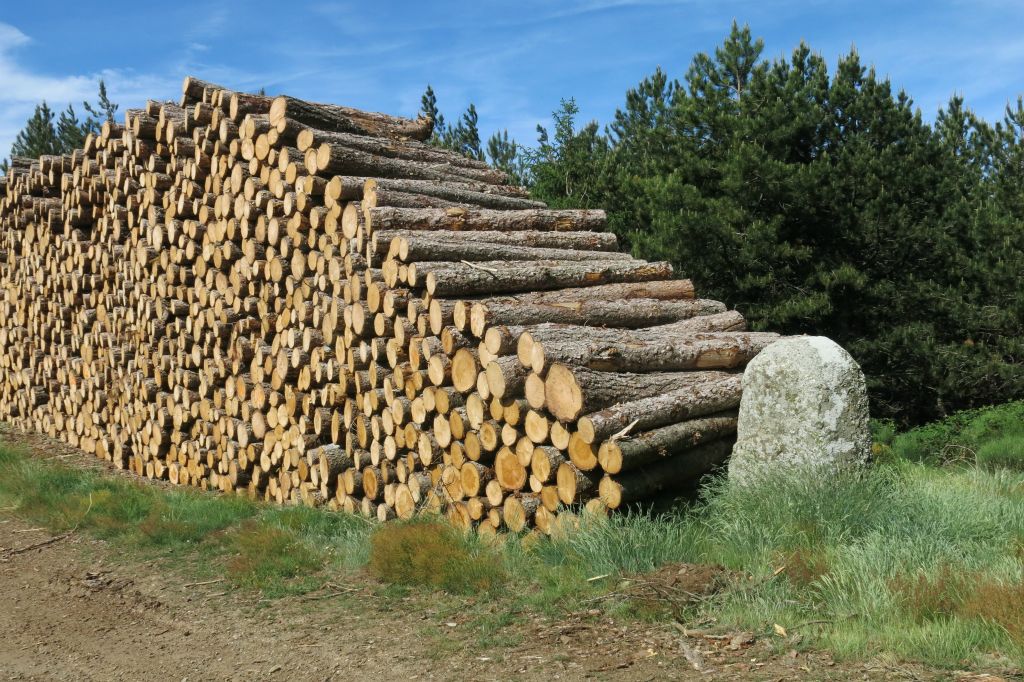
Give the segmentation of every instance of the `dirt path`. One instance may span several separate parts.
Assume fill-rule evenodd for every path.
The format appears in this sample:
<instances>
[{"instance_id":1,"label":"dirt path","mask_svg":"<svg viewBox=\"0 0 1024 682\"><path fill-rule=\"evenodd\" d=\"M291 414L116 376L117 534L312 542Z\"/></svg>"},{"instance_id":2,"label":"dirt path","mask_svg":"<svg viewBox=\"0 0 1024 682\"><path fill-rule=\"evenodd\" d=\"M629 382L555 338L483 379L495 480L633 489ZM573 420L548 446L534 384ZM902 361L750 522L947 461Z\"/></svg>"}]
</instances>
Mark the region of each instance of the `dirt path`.
<instances>
[{"instance_id":1,"label":"dirt path","mask_svg":"<svg viewBox=\"0 0 1024 682\"><path fill-rule=\"evenodd\" d=\"M440 615L444 595L397 598L379 598L379 586L364 577L318 599L296 597L267 602L226 590L220 583L188 586L158 565L124 561L106 543L78 534L23 553L10 552L52 538L47 530L30 528L8 510L0 510L0 680L358 680L367 679L566 680L589 679L639 680L742 679L761 680L930 679L941 677L915 667L834 664L826 654L771 653L768 641L687 637L673 626L624 625L595 614L583 614L557 622L521 616L499 633L505 638L489 650L481 650L468 625Z\"/></svg>"}]
</instances>

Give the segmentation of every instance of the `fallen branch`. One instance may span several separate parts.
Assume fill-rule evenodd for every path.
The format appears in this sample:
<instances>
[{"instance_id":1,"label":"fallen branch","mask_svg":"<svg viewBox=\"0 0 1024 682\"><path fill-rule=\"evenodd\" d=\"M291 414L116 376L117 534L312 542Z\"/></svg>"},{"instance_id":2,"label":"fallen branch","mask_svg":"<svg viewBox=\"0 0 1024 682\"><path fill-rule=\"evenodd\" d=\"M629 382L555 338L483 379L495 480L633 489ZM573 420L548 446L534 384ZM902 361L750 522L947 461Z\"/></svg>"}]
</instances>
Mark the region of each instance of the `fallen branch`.
<instances>
[{"instance_id":1,"label":"fallen branch","mask_svg":"<svg viewBox=\"0 0 1024 682\"><path fill-rule=\"evenodd\" d=\"M74 528L72 530L58 536L53 537L43 541L19 548L7 550L3 555L2 558L6 559L29 551L50 545L65 539L74 533Z\"/></svg>"}]
</instances>

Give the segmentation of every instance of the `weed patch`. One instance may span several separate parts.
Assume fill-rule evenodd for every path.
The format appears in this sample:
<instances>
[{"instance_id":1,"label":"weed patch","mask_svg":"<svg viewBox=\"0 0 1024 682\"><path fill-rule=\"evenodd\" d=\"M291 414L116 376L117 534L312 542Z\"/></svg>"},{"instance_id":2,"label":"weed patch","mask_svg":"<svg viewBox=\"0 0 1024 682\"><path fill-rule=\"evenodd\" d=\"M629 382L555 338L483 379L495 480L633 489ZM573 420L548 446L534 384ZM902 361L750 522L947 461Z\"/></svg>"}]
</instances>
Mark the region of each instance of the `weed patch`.
<instances>
[{"instance_id":1,"label":"weed patch","mask_svg":"<svg viewBox=\"0 0 1024 682\"><path fill-rule=\"evenodd\" d=\"M227 563L227 573L232 582L240 587L257 590L270 597L281 596L288 593L309 591L314 586L309 579L324 567L326 557L312 550L292 533L260 523L254 519L245 522L229 536L229 545L236 552Z\"/></svg>"},{"instance_id":2,"label":"weed patch","mask_svg":"<svg viewBox=\"0 0 1024 682\"><path fill-rule=\"evenodd\" d=\"M380 526L371 537L369 568L372 575L385 582L439 588L455 593L469 593L493 590L505 582L506 574L500 555L491 548L468 536L439 520L422 520L405 523L393 523Z\"/></svg>"},{"instance_id":3,"label":"weed patch","mask_svg":"<svg viewBox=\"0 0 1024 682\"><path fill-rule=\"evenodd\" d=\"M783 567L783 572L787 579L797 587L806 588L819 581L829 570L829 563L822 549L798 548L787 556L781 558L780 563Z\"/></svg>"},{"instance_id":4,"label":"weed patch","mask_svg":"<svg viewBox=\"0 0 1024 682\"><path fill-rule=\"evenodd\" d=\"M959 613L967 595L971 578L944 564L931 576L921 573L914 576L896 576L889 581L889 587L896 597L903 610L918 624L934 620L953 617Z\"/></svg>"},{"instance_id":5,"label":"weed patch","mask_svg":"<svg viewBox=\"0 0 1024 682\"><path fill-rule=\"evenodd\" d=\"M995 624L1005 632L1015 647L1024 650L1024 582L1005 583L987 580L976 585L969 596L964 600L961 610L964 615Z\"/></svg>"}]
</instances>

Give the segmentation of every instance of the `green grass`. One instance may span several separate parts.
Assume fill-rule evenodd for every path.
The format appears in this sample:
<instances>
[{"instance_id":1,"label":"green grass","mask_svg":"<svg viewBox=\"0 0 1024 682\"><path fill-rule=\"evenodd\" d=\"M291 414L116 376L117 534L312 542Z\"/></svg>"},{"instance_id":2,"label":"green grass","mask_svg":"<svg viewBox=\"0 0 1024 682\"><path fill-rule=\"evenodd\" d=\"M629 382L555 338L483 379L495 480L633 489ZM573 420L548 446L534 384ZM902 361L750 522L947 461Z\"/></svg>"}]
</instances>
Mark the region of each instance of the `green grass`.
<instances>
[{"instance_id":1,"label":"green grass","mask_svg":"<svg viewBox=\"0 0 1024 682\"><path fill-rule=\"evenodd\" d=\"M851 660L879 657L947 667L1024 664L1024 478L1015 449L1024 408L1018 403L963 415L904 434L884 434L884 425L876 425L878 463L866 471L825 478L789 475L764 479L757 488L737 488L720 479L709 482L699 499L665 514L626 513L607 519L582 518L545 539L534 534L491 541L463 534L434 518L379 526L355 517L304 508L278 508L186 490L164 490L0 450L0 503L55 532L73 528L102 537L133 555L172 557L192 570L227 577L236 588L272 597L307 592L364 570L376 579L374 608L404 613L411 604L430 605L443 634L444 621L460 619L459 631L475 637L480 650L500 649L518 641L514 624L525 615L561 616L598 610L625 619L671 619L729 630L749 630L778 643L779 648L822 647ZM673 562L718 565L726 569L726 588L709 598L670 604L630 592L631 579ZM970 448L971 457L950 456L955 448ZM786 639L775 634L776 623L786 629Z\"/></svg>"},{"instance_id":2,"label":"green grass","mask_svg":"<svg viewBox=\"0 0 1024 682\"><path fill-rule=\"evenodd\" d=\"M362 519L303 508L277 508L253 503L242 498L209 494L185 488L169 490L35 458L9 448L0 448L0 506L14 507L19 515L58 534L73 529L104 539L128 556L143 559L167 559L167 567L201 576L219 575L227 578L233 586L275 597L318 589L337 571L364 565L368 556L368 539L372 526Z\"/></svg>"},{"instance_id":3,"label":"green grass","mask_svg":"<svg viewBox=\"0 0 1024 682\"><path fill-rule=\"evenodd\" d=\"M876 454L932 464L965 463L1024 470L1024 400L996 406L957 413L941 421L916 428L904 433L897 433L890 422L874 422L873 427L876 444Z\"/></svg>"}]
</instances>

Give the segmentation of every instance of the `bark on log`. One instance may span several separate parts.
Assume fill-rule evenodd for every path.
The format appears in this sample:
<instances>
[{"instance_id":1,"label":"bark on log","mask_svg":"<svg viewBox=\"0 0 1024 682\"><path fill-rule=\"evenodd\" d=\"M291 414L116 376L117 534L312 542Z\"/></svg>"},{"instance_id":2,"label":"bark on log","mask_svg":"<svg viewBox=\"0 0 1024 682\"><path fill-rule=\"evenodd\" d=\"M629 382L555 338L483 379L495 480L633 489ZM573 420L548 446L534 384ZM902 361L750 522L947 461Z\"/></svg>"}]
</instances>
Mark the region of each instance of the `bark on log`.
<instances>
[{"instance_id":1,"label":"bark on log","mask_svg":"<svg viewBox=\"0 0 1024 682\"><path fill-rule=\"evenodd\" d=\"M671 324L632 332L620 330L600 330L596 333L576 328L577 339L564 336L541 341L531 335L530 368L539 373L553 362L609 372L642 372L675 371L695 369L732 369L744 366L766 347L780 338L776 333L688 333Z\"/></svg>"},{"instance_id":2,"label":"bark on log","mask_svg":"<svg viewBox=\"0 0 1024 682\"><path fill-rule=\"evenodd\" d=\"M591 345L610 344L610 346L631 345L642 347L658 343L683 341L691 343L708 338L728 341L735 336L740 339L759 338L758 335L737 335L694 332L693 327L698 325L707 326L702 320L708 317L727 317L729 326L736 317L726 314L704 316L653 327L629 329L547 323L537 325L504 327L490 327L487 332L489 338L492 330L508 329L517 334L516 353L522 363L536 372L542 372L546 364L553 361L589 366L584 360ZM578 355L572 355L566 350L576 346L585 347ZM547 358L546 350L550 348L551 359ZM577 362L572 358L581 358Z\"/></svg>"},{"instance_id":3,"label":"bark on log","mask_svg":"<svg viewBox=\"0 0 1024 682\"><path fill-rule=\"evenodd\" d=\"M573 248L542 248L494 243L456 240L445 238L437 239L419 235L400 238L396 251L400 259L407 262L450 262L471 261L475 262L496 261L607 261L614 260L635 262L629 254L610 251L590 251Z\"/></svg>"},{"instance_id":4,"label":"bark on log","mask_svg":"<svg viewBox=\"0 0 1024 682\"><path fill-rule=\"evenodd\" d=\"M420 117L414 120L373 112L366 112L338 105L313 103L286 96L274 98L269 111L270 121L276 127L284 127L288 118L318 130L343 132L382 137L405 137L422 141L429 139L433 131L433 121L425 117Z\"/></svg>"},{"instance_id":5,"label":"bark on log","mask_svg":"<svg viewBox=\"0 0 1024 682\"><path fill-rule=\"evenodd\" d=\"M584 441L590 443L599 443L631 425L630 432L637 433L697 417L737 408L741 397L741 374L725 374L717 372L693 372L673 390L644 399L620 402L609 408L581 417L577 423L577 432Z\"/></svg>"},{"instance_id":6,"label":"bark on log","mask_svg":"<svg viewBox=\"0 0 1024 682\"><path fill-rule=\"evenodd\" d=\"M530 325L550 322L566 324L587 325L627 328L640 328L655 324L666 324L703 315L717 314L724 311L725 306L720 302L702 299L671 301L639 299L617 301L601 301L589 300L534 304L491 299L487 302L480 302L473 304L470 316L470 328L473 334L482 337L488 326L496 324L511 325Z\"/></svg>"},{"instance_id":7,"label":"bark on log","mask_svg":"<svg viewBox=\"0 0 1024 682\"><path fill-rule=\"evenodd\" d=\"M515 231L533 230L542 231L600 231L604 228L606 220L605 212L600 210L574 210L530 209L511 211L499 211L487 209L463 208L435 209L414 209L382 207L367 209L367 222L372 230L418 230L451 231L476 230Z\"/></svg>"},{"instance_id":8,"label":"bark on log","mask_svg":"<svg viewBox=\"0 0 1024 682\"><path fill-rule=\"evenodd\" d=\"M671 265L666 262L649 263L645 261L623 260L603 260L584 263L569 261L546 261L510 264L500 261L488 261L470 264L424 264L422 268L427 270L426 289L432 296L459 296L588 286L607 283L649 281L661 279L671 275Z\"/></svg>"},{"instance_id":9,"label":"bark on log","mask_svg":"<svg viewBox=\"0 0 1024 682\"><path fill-rule=\"evenodd\" d=\"M390 158L371 154L356 149L346 149L344 153L333 154L322 167L318 159L315 164L317 174L325 176L337 175L388 178L404 178L437 181L469 181L500 185L507 183L507 178L504 173L490 169L475 169L456 166L446 163L429 163ZM379 208L370 211L444 211L450 209L401 209Z\"/></svg>"},{"instance_id":10,"label":"bark on log","mask_svg":"<svg viewBox=\"0 0 1024 682\"><path fill-rule=\"evenodd\" d=\"M455 233L441 232L428 233L388 230L374 232L374 240L377 245L376 250L395 254L404 261L410 261L408 254L402 250L402 243L423 237L431 241L445 241L450 243L471 244L491 244L537 248L562 249L578 249L586 251L616 252L618 247L617 239L614 234L601 232L564 232L530 231L505 232L491 231L464 231ZM692 285L689 296L677 296L681 298L692 298Z\"/></svg>"},{"instance_id":11,"label":"bark on log","mask_svg":"<svg viewBox=\"0 0 1024 682\"><path fill-rule=\"evenodd\" d=\"M703 444L669 458L655 465L614 477L606 476L601 479L599 486L600 499L611 509L616 509L624 504L648 498L662 491L678 489L683 486L692 484L701 476L726 460L732 449L732 439L724 439Z\"/></svg>"},{"instance_id":12,"label":"bark on log","mask_svg":"<svg viewBox=\"0 0 1024 682\"><path fill-rule=\"evenodd\" d=\"M404 179L368 179L365 184L363 194L368 208L390 205L382 200L382 193L395 193L431 197L450 202L500 210L541 209L547 206L542 202L529 199L528 195L519 187L467 182L438 182Z\"/></svg>"},{"instance_id":13,"label":"bark on log","mask_svg":"<svg viewBox=\"0 0 1024 682\"><path fill-rule=\"evenodd\" d=\"M330 132L307 128L297 135L296 143L299 150L305 152L310 149L316 149L318 164L322 164L336 153L344 154L346 150L353 149L385 157L431 163L443 163L474 169L490 169L486 163L466 157L456 152L407 139L386 138L340 132Z\"/></svg>"},{"instance_id":14,"label":"bark on log","mask_svg":"<svg viewBox=\"0 0 1024 682\"><path fill-rule=\"evenodd\" d=\"M565 422L573 421L584 415L616 404L650 397L675 390L681 386L693 381L696 375L703 375L700 380L711 381L728 375L723 372L672 372L643 374L602 372L556 363L549 368L545 382L545 406L558 419Z\"/></svg>"},{"instance_id":15,"label":"bark on log","mask_svg":"<svg viewBox=\"0 0 1024 682\"><path fill-rule=\"evenodd\" d=\"M737 412L732 410L682 422L641 433L632 433L620 439L604 441L598 451L598 462L607 474L616 474L645 466L705 442L721 439L736 432Z\"/></svg>"},{"instance_id":16,"label":"bark on log","mask_svg":"<svg viewBox=\"0 0 1024 682\"><path fill-rule=\"evenodd\" d=\"M722 313L693 318L680 325L680 330L692 332L740 332L746 330L746 321L738 311L733 310Z\"/></svg>"}]
</instances>

